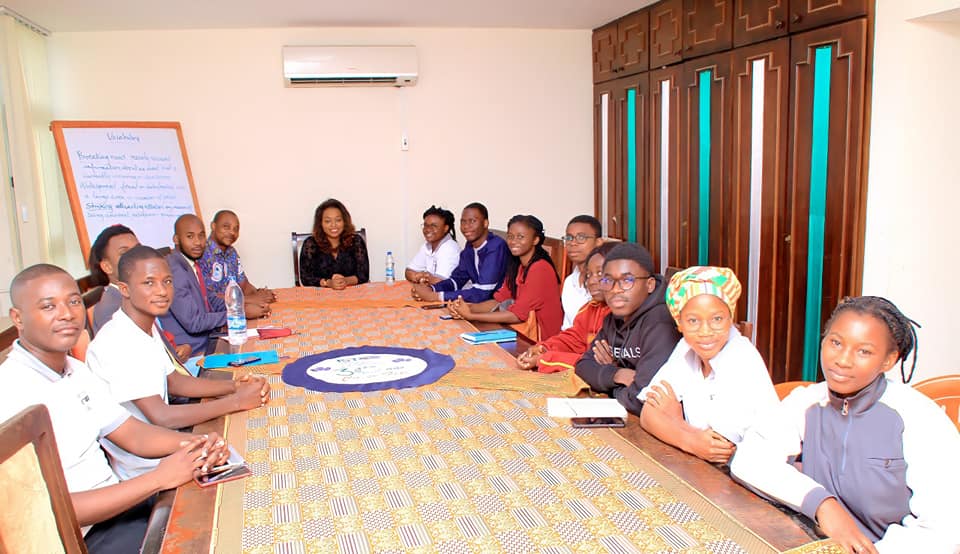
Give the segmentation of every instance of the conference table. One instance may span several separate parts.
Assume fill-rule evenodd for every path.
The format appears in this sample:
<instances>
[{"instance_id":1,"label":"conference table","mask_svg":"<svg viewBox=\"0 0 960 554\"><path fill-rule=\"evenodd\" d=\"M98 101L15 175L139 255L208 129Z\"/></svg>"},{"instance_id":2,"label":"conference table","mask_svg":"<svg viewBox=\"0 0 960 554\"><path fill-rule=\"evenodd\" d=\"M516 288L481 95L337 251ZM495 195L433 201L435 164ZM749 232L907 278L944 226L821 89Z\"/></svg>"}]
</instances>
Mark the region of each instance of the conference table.
<instances>
[{"instance_id":1,"label":"conference table","mask_svg":"<svg viewBox=\"0 0 960 554\"><path fill-rule=\"evenodd\" d=\"M725 469L700 460L649 436L631 414L624 429L575 429L565 420L546 416L546 398L587 395L584 385L572 372L541 374L517 369L513 356L530 345L521 338L517 343L469 345L458 334L477 329L466 321L439 320L440 310L424 310L409 295L409 286L372 283L342 291L308 288L280 289L271 316L260 325L290 328L295 334L277 339L250 341L244 351L277 350L280 362L209 375L265 374L272 385L271 401L264 407L223 417L195 427L195 432L220 431L253 468L253 476L204 489L191 482L162 496L144 546L146 552L196 553L417 552L840 552L831 542L819 540L811 521L765 501L732 480ZM318 392L284 384L280 376L284 366L302 356L364 345L427 349L452 356L456 366L432 385L365 392Z\"/></svg>"}]
</instances>

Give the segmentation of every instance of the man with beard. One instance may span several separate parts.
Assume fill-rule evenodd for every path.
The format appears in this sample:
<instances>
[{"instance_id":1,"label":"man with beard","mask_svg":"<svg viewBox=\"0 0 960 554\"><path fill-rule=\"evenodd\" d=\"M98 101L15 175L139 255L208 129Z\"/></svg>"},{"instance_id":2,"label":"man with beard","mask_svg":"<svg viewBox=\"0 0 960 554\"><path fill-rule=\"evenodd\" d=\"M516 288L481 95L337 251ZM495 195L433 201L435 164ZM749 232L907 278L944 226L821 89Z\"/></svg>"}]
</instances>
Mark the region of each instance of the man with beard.
<instances>
[{"instance_id":1,"label":"man with beard","mask_svg":"<svg viewBox=\"0 0 960 554\"><path fill-rule=\"evenodd\" d=\"M277 301L274 292L266 288L258 289L249 281L240 261L238 252L234 246L239 237L240 227L238 216L232 210L220 210L215 215L210 227L211 235L203 254L198 262L204 277L207 292L222 298L230 277L234 277L242 289L246 303L259 302L271 303Z\"/></svg>"}]
</instances>

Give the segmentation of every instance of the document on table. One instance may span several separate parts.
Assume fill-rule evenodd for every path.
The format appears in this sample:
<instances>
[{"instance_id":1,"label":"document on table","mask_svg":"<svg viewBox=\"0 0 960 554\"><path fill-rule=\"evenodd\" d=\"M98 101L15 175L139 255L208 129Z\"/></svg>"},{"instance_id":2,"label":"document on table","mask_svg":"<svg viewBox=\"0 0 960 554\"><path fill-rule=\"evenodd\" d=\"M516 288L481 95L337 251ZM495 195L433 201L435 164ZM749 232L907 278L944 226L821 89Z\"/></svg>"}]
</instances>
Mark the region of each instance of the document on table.
<instances>
[{"instance_id":1,"label":"document on table","mask_svg":"<svg viewBox=\"0 0 960 554\"><path fill-rule=\"evenodd\" d=\"M599 417L616 417L627 418L627 411L616 399L606 398L547 398L547 416L561 418L586 417L594 418Z\"/></svg>"}]
</instances>

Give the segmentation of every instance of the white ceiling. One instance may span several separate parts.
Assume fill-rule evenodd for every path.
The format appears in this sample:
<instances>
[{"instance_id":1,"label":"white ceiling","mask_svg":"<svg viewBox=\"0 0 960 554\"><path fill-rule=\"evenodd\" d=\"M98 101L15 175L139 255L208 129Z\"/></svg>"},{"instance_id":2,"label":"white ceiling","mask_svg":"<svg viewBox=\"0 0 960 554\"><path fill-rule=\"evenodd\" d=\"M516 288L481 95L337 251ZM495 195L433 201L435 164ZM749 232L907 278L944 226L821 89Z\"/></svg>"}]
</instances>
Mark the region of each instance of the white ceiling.
<instances>
[{"instance_id":1,"label":"white ceiling","mask_svg":"<svg viewBox=\"0 0 960 554\"><path fill-rule=\"evenodd\" d=\"M3 4L51 32L124 30L283 27L491 27L569 29L592 29L654 2L656 0L483 0L479 2L467 2L462 0L114 0L0 0Z\"/></svg>"}]
</instances>

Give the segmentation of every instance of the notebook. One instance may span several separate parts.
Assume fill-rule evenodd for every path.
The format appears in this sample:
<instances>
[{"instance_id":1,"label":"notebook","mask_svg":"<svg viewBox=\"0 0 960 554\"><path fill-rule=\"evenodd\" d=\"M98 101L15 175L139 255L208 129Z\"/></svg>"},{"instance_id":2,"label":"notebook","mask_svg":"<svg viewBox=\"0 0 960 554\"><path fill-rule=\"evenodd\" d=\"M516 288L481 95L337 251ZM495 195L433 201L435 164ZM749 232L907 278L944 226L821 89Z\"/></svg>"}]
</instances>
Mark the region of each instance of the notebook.
<instances>
[{"instance_id":1,"label":"notebook","mask_svg":"<svg viewBox=\"0 0 960 554\"><path fill-rule=\"evenodd\" d=\"M515 341L517 335L516 331L507 329L496 329L498 330L483 331L463 333L459 337L470 344L483 344Z\"/></svg>"}]
</instances>

